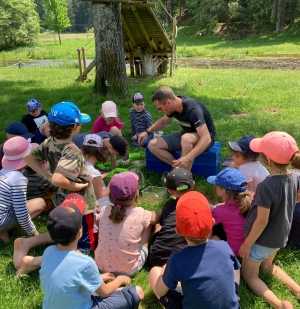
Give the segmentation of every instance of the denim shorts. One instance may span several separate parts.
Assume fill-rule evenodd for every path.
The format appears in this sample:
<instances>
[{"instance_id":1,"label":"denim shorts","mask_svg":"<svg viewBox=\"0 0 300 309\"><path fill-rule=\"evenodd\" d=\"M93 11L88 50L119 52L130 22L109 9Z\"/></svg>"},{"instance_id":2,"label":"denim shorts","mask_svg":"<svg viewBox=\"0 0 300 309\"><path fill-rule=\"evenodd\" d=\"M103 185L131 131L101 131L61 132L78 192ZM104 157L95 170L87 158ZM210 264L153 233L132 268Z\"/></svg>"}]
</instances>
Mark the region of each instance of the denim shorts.
<instances>
[{"instance_id":1,"label":"denim shorts","mask_svg":"<svg viewBox=\"0 0 300 309\"><path fill-rule=\"evenodd\" d=\"M2 232L7 231L17 226L18 225L18 221L13 207L9 207L11 208L9 209L6 217L3 223L0 224L0 232Z\"/></svg>"},{"instance_id":2,"label":"denim shorts","mask_svg":"<svg viewBox=\"0 0 300 309\"><path fill-rule=\"evenodd\" d=\"M281 248L271 248L259 245L255 243L251 248L249 256L249 259L257 262L261 262L265 260L269 257L275 252L276 252Z\"/></svg>"}]
</instances>

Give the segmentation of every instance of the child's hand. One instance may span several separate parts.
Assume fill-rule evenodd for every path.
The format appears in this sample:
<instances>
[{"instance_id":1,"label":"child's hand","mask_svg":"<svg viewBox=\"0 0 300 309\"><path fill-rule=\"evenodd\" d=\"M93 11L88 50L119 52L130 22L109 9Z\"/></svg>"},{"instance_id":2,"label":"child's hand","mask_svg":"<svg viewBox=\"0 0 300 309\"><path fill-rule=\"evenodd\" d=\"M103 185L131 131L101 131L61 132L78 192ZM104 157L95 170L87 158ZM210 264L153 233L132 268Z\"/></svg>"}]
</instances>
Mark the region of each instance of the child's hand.
<instances>
[{"instance_id":1,"label":"child's hand","mask_svg":"<svg viewBox=\"0 0 300 309\"><path fill-rule=\"evenodd\" d=\"M36 231L32 234L35 236L39 235L39 234L38 230L34 230Z\"/></svg>"},{"instance_id":2,"label":"child's hand","mask_svg":"<svg viewBox=\"0 0 300 309\"><path fill-rule=\"evenodd\" d=\"M118 279L122 281L122 285L127 285L131 283L131 278L127 276L123 275L117 277Z\"/></svg>"},{"instance_id":3,"label":"child's hand","mask_svg":"<svg viewBox=\"0 0 300 309\"><path fill-rule=\"evenodd\" d=\"M101 276L104 282L111 280L114 280L115 278L115 276L111 273L103 273L105 274L101 274Z\"/></svg>"},{"instance_id":4,"label":"child's hand","mask_svg":"<svg viewBox=\"0 0 300 309\"><path fill-rule=\"evenodd\" d=\"M241 246L239 250L239 254L241 258L246 259L250 258L249 257L250 251L251 251L251 247L246 244L246 242L244 242Z\"/></svg>"},{"instance_id":5,"label":"child's hand","mask_svg":"<svg viewBox=\"0 0 300 309\"><path fill-rule=\"evenodd\" d=\"M137 136L135 135L130 139L134 141L137 140Z\"/></svg>"},{"instance_id":6,"label":"child's hand","mask_svg":"<svg viewBox=\"0 0 300 309\"><path fill-rule=\"evenodd\" d=\"M75 183L74 185L74 189L75 193L77 191L79 191L87 187L89 183Z\"/></svg>"}]
</instances>

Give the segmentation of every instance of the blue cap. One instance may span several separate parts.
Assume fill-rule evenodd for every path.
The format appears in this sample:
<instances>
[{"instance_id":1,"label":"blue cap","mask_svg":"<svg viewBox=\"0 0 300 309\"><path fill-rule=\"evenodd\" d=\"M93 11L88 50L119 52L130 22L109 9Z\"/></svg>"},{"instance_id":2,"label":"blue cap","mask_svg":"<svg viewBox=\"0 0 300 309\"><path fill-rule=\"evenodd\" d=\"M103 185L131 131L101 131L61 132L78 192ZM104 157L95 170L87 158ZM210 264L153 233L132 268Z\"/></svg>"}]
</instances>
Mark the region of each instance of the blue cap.
<instances>
[{"instance_id":1,"label":"blue cap","mask_svg":"<svg viewBox=\"0 0 300 309\"><path fill-rule=\"evenodd\" d=\"M247 190L248 189L247 182L244 176L239 170L232 168L226 168L220 172L217 176L209 176L207 179L208 182L212 184L216 184L226 189L236 191L243 192Z\"/></svg>"},{"instance_id":2,"label":"blue cap","mask_svg":"<svg viewBox=\"0 0 300 309\"><path fill-rule=\"evenodd\" d=\"M86 123L91 121L91 117L88 115L80 112L78 108L74 103L70 102L60 102L55 105L51 110L48 116L48 120L59 125L64 126L73 125L81 123Z\"/></svg>"},{"instance_id":3,"label":"blue cap","mask_svg":"<svg viewBox=\"0 0 300 309\"><path fill-rule=\"evenodd\" d=\"M41 106L41 104L37 99L33 98L31 100L30 98L26 104L27 104L28 111L31 112L40 108Z\"/></svg>"},{"instance_id":4,"label":"blue cap","mask_svg":"<svg viewBox=\"0 0 300 309\"><path fill-rule=\"evenodd\" d=\"M257 154L257 152L253 152L250 148L250 142L256 137L252 135L246 135L241 138L241 139L236 142L228 142L230 148L235 151L240 152L245 152L255 154Z\"/></svg>"}]
</instances>

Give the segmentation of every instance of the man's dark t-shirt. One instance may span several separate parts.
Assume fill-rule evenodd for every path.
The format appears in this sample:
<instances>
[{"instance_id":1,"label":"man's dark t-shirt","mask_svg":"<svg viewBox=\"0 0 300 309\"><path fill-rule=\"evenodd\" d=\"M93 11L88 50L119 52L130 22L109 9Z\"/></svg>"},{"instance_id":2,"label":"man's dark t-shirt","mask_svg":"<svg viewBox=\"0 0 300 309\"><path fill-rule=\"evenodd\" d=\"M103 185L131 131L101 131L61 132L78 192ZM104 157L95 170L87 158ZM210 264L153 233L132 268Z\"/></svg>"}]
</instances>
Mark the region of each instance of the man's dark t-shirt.
<instances>
[{"instance_id":1,"label":"man's dark t-shirt","mask_svg":"<svg viewBox=\"0 0 300 309\"><path fill-rule=\"evenodd\" d=\"M182 100L183 109L181 113L175 112L171 113L168 117L173 117L181 126L184 133L189 133L196 132L196 128L203 124L206 124L209 132L212 138L214 138L216 132L214 124L210 113L204 104L192 98L185 96L179 96Z\"/></svg>"},{"instance_id":2,"label":"man's dark t-shirt","mask_svg":"<svg viewBox=\"0 0 300 309\"><path fill-rule=\"evenodd\" d=\"M176 207L178 199L174 200L167 201L162 211L160 223L162 227L160 231L154 235L154 241L150 248L149 256L149 260L151 267L156 266L162 266L167 263L169 257L172 253L177 252L181 250L187 246L186 240L183 236L179 236L175 231L176 223Z\"/></svg>"}]
</instances>

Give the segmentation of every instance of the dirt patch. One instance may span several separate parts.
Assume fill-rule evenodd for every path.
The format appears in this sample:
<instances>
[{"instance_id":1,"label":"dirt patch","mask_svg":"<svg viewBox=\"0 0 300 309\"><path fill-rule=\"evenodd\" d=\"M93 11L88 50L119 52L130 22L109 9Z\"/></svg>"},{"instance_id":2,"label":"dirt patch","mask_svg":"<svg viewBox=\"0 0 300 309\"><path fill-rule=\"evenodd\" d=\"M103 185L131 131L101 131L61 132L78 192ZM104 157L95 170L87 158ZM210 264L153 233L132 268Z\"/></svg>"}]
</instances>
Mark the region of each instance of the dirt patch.
<instances>
[{"instance_id":1,"label":"dirt patch","mask_svg":"<svg viewBox=\"0 0 300 309\"><path fill-rule=\"evenodd\" d=\"M276 109L271 109L273 108L269 109L264 109L264 111L270 114L275 114L279 111Z\"/></svg>"},{"instance_id":2,"label":"dirt patch","mask_svg":"<svg viewBox=\"0 0 300 309\"><path fill-rule=\"evenodd\" d=\"M246 117L250 117L250 114L246 113L233 113L235 114L231 114L230 116L235 118Z\"/></svg>"},{"instance_id":3,"label":"dirt patch","mask_svg":"<svg viewBox=\"0 0 300 309\"><path fill-rule=\"evenodd\" d=\"M229 69L233 68L244 69L263 69L286 70L300 70L300 61L299 57L283 58L277 57L279 58L270 58L266 59L256 58L249 59L235 60L215 60L196 58L178 58L176 61L179 66L188 66L193 68L208 69Z\"/></svg>"}]
</instances>

